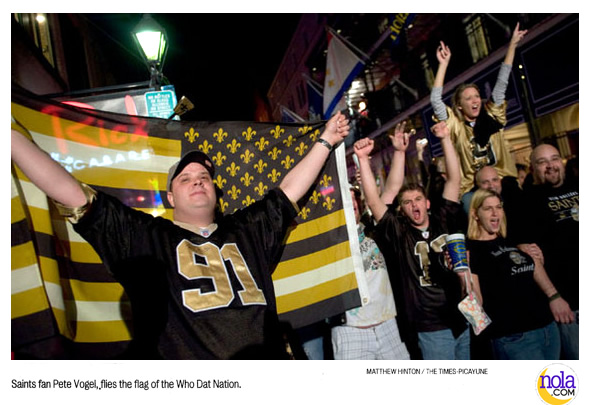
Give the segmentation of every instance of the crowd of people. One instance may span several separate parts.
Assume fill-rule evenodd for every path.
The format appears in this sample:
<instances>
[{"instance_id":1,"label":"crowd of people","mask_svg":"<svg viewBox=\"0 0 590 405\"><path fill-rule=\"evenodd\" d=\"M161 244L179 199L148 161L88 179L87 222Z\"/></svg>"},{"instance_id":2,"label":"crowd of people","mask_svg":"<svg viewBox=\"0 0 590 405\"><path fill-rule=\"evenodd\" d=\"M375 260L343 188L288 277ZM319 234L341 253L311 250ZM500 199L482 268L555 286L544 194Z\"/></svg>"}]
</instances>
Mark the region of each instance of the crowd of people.
<instances>
[{"instance_id":1,"label":"crowd of people","mask_svg":"<svg viewBox=\"0 0 590 405\"><path fill-rule=\"evenodd\" d=\"M577 176L568 174L558 150L549 144L537 145L530 156L531 180L527 181L527 166L514 164L503 133L506 122L506 102L504 97L516 47L527 32L516 25L490 99L483 103L477 86L470 84L459 85L454 94L452 107L445 106L442 100L442 85L451 54L450 48L442 42L437 51L439 65L431 95L435 124L431 131L440 139L444 157L444 168L440 170L440 161L432 164L435 169L423 184L404 184L404 159L410 134L399 124L391 137L393 147L392 166L382 194L378 194L368 158L373 142L367 139L358 140L353 147L360 162L361 184L376 227L376 243L384 251L395 299L401 336L413 359L579 359L579 196ZM469 256L469 272L454 273L447 264L444 235L454 233L466 233ZM473 291L474 301L491 322L483 330L470 326L469 319L459 310L458 303Z\"/></svg>"},{"instance_id":2,"label":"crowd of people","mask_svg":"<svg viewBox=\"0 0 590 405\"><path fill-rule=\"evenodd\" d=\"M405 181L405 160L412 136L405 123L399 123L389 136L393 147L392 166L382 190L378 189L369 159L375 142L367 137L353 144L359 167L358 176L350 186L365 277L371 299L369 304L346 311L330 330L330 344L334 359L579 359L579 194L575 166L567 171L558 150L549 144L538 145L532 151L527 182L527 167L514 165L503 134L506 117L505 92L516 46L527 32L516 26L490 100L483 104L477 85L461 85L455 92L452 108L442 103L442 87L452 51L442 41L437 51L439 66L431 96L435 117L432 133L440 140L444 156L440 177L429 176L421 185ZM291 220L297 215L296 202L309 190L332 149L349 134L349 120L339 112L327 122L325 130L301 162L292 169L279 185L260 201L232 215L221 216L216 210L217 193L213 181L215 168L210 158L201 152L190 152L170 169L167 188L170 205L174 208L174 221L156 218L129 208L113 197L79 182L26 137L26 129L12 123L12 159L28 178L50 197L79 233L91 244L129 294L135 316L142 311L142 292L146 287L146 275L157 275L148 287L162 298L158 309L145 319L149 326L139 324L128 354L133 358L193 359L290 358L278 321L271 272ZM466 234L470 271L456 272L450 268L445 236L457 233ZM458 305L468 295L492 321L482 331L472 326ZM197 279L214 279L212 283L194 284ZM223 263L231 259L233 275ZM134 266L142 265L142 276ZM207 259L196 263L195 256Z\"/></svg>"}]
</instances>

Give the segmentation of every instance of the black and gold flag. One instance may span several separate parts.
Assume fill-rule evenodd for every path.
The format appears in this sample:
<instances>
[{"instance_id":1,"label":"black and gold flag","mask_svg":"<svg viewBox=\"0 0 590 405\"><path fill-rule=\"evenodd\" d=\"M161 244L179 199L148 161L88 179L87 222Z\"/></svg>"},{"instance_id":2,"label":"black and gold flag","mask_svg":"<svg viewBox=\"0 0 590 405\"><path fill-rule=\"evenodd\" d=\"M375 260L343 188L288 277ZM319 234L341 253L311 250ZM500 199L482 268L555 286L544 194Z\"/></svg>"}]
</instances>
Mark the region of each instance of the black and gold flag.
<instances>
[{"instance_id":1,"label":"black and gold flag","mask_svg":"<svg viewBox=\"0 0 590 405\"><path fill-rule=\"evenodd\" d=\"M150 214L172 219L172 210L166 199L166 182L168 170L186 151L199 150L209 155L216 166L215 183L224 192L219 201L220 209L226 214L247 206L278 185L290 169L301 160L322 132L324 123L194 122L147 118L74 107L38 97L13 88L11 112L14 126L30 134L34 141L80 181L117 197L127 205ZM13 168L11 217L12 227L12 299L11 304L13 349L58 335L83 348L86 357L100 357L115 353L131 339L129 303L122 287L110 277L94 250L56 212L55 207L17 168ZM273 275L279 315L295 329L360 306L363 287L358 284L355 269L362 268L346 175L344 152L341 148L332 153L315 185L300 203L301 211L286 240L283 256Z\"/></svg>"}]
</instances>

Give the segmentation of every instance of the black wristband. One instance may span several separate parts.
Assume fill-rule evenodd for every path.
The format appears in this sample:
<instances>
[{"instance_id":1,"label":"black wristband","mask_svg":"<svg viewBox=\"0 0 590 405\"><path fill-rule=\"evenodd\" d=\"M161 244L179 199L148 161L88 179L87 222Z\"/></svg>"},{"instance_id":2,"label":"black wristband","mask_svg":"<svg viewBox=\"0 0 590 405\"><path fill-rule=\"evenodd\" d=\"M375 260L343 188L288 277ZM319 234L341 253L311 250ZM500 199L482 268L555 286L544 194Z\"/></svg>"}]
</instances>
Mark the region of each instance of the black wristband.
<instances>
[{"instance_id":1,"label":"black wristband","mask_svg":"<svg viewBox=\"0 0 590 405\"><path fill-rule=\"evenodd\" d=\"M333 146L328 142L325 140L321 138L318 138L316 142L319 143L324 146L331 152L333 150Z\"/></svg>"},{"instance_id":2,"label":"black wristband","mask_svg":"<svg viewBox=\"0 0 590 405\"><path fill-rule=\"evenodd\" d=\"M561 296L559 292L557 292L555 293L548 298L549 302L553 301L559 298L561 298Z\"/></svg>"}]
</instances>

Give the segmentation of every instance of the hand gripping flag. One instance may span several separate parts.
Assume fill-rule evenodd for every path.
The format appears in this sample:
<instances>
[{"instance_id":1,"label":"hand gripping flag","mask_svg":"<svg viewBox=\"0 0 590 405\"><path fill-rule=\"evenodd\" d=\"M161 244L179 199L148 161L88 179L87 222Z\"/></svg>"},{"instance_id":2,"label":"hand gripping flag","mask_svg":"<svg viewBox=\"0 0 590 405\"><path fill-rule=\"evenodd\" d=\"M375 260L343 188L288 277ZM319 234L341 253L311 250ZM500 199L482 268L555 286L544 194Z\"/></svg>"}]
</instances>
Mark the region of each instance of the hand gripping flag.
<instances>
[{"instance_id":1,"label":"hand gripping flag","mask_svg":"<svg viewBox=\"0 0 590 405\"><path fill-rule=\"evenodd\" d=\"M215 183L224 191L219 203L224 213L230 213L252 203L278 184L285 175L306 153L321 133L324 123L192 122L149 118L78 108L38 97L13 86L11 111L14 128L28 135L78 180L117 197L126 204L141 211L171 219L172 211L165 196L167 172L170 166L189 150L201 150L209 155L216 166ZM11 283L12 349L33 348L41 342L61 340L74 349L74 354L42 349L44 357L107 358L121 353L132 338L130 324L132 316L128 299L122 287L112 278L96 253L58 214L52 202L13 165L11 219ZM281 260L273 274L279 316L295 329L359 306L365 297L363 284L358 284L355 269L362 269L358 248L358 240L347 181L343 146L331 155L317 181L308 194L287 239Z\"/></svg>"}]
</instances>

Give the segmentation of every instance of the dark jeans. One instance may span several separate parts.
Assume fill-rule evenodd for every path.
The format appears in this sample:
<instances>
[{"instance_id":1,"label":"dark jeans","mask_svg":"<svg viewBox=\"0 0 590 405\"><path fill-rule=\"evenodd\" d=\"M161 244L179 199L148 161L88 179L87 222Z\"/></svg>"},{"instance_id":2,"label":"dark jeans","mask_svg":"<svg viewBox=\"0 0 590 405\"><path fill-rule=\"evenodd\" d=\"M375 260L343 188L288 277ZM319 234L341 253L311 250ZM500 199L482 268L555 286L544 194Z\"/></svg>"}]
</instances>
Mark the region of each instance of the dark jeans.
<instances>
[{"instance_id":1,"label":"dark jeans","mask_svg":"<svg viewBox=\"0 0 590 405\"><path fill-rule=\"evenodd\" d=\"M435 360L439 359L446 360L470 360L470 333L468 327L462 334L455 339L451 330L447 329L431 332L418 332L418 342L424 360Z\"/></svg>"},{"instance_id":2,"label":"dark jeans","mask_svg":"<svg viewBox=\"0 0 590 405\"><path fill-rule=\"evenodd\" d=\"M568 360L579 360L579 310L574 311L576 318L574 322L570 324L557 323L559 329L561 341L561 358Z\"/></svg>"},{"instance_id":3,"label":"dark jeans","mask_svg":"<svg viewBox=\"0 0 590 405\"><path fill-rule=\"evenodd\" d=\"M506 336L492 340L492 346L495 358L501 360L554 360L559 359L561 345L559 331L556 322L552 322L545 327L533 330Z\"/></svg>"}]
</instances>

